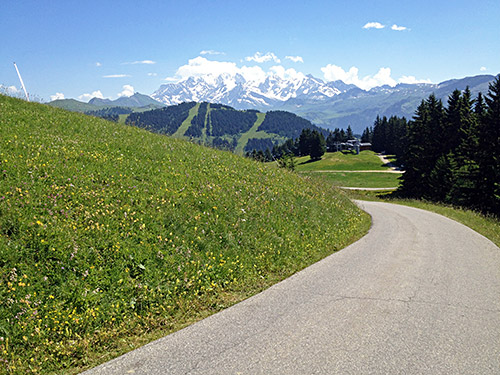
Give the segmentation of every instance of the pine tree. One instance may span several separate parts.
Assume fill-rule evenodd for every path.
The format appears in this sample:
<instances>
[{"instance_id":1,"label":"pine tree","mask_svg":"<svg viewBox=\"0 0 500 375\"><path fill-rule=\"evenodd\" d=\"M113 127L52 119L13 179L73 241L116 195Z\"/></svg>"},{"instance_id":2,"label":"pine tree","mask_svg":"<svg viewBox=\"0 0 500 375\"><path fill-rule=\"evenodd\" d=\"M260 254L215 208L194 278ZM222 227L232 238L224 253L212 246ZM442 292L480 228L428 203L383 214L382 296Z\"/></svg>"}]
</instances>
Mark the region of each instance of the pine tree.
<instances>
[{"instance_id":1,"label":"pine tree","mask_svg":"<svg viewBox=\"0 0 500 375\"><path fill-rule=\"evenodd\" d=\"M500 76L497 76L496 80L489 85L489 91L485 98L487 107L486 112L480 124L479 137L480 150L479 157L479 163L481 187L481 192L483 196L483 209L500 216Z\"/></svg>"},{"instance_id":2,"label":"pine tree","mask_svg":"<svg viewBox=\"0 0 500 375\"><path fill-rule=\"evenodd\" d=\"M421 102L412 121L409 126L408 133L408 139L409 145L404 158L406 165L406 171L402 178L401 192L409 196L419 198L435 199L434 192L429 188L431 181L431 174L435 166L438 159L443 155L442 151L443 137L442 139L443 127L443 120L444 114L442 102L433 94L426 100ZM436 181L433 177L432 181Z\"/></svg>"},{"instance_id":3,"label":"pine tree","mask_svg":"<svg viewBox=\"0 0 500 375\"><path fill-rule=\"evenodd\" d=\"M310 156L312 160L319 160L323 156L326 151L326 143L323 134L315 130L314 130L311 135L310 144Z\"/></svg>"},{"instance_id":4,"label":"pine tree","mask_svg":"<svg viewBox=\"0 0 500 375\"><path fill-rule=\"evenodd\" d=\"M330 132L326 139L326 143L327 151L332 152L338 151L336 149L336 143L334 135L334 133Z\"/></svg>"},{"instance_id":5,"label":"pine tree","mask_svg":"<svg viewBox=\"0 0 500 375\"><path fill-rule=\"evenodd\" d=\"M349 124L347 130L346 134L347 140L351 140L354 139L354 135L352 129L350 125Z\"/></svg>"},{"instance_id":6,"label":"pine tree","mask_svg":"<svg viewBox=\"0 0 500 375\"><path fill-rule=\"evenodd\" d=\"M303 129L299 137L299 143L298 141L299 149L299 155L301 156L310 155L311 151L311 143L312 133L311 129L307 128Z\"/></svg>"},{"instance_id":7,"label":"pine tree","mask_svg":"<svg viewBox=\"0 0 500 375\"><path fill-rule=\"evenodd\" d=\"M452 180L452 185L445 201L456 205L478 208L482 197L478 194L479 190L479 166L477 162L478 146L478 117L473 111L474 99L473 101L468 86L459 99L458 107L459 115L455 117L454 133L454 137L449 145L452 162L451 166ZM450 108L448 108L448 113L450 112Z\"/></svg>"}]
</instances>

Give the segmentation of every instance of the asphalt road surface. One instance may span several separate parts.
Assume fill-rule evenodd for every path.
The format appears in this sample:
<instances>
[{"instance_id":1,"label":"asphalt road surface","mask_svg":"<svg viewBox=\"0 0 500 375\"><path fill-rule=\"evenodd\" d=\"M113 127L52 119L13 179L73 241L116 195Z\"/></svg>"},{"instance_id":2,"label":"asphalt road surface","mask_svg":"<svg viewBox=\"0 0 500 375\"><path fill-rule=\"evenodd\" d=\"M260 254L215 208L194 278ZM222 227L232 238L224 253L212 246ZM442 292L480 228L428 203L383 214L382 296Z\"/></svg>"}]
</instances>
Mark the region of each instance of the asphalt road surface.
<instances>
[{"instance_id":1,"label":"asphalt road surface","mask_svg":"<svg viewBox=\"0 0 500 375\"><path fill-rule=\"evenodd\" d=\"M376 202L358 202L373 218L373 226L368 234L359 241L286 280L247 300L191 326L91 370L85 374L235 374L248 375L297 374L500 374L500 249L485 238L461 224L432 213L408 207Z\"/></svg>"}]
</instances>

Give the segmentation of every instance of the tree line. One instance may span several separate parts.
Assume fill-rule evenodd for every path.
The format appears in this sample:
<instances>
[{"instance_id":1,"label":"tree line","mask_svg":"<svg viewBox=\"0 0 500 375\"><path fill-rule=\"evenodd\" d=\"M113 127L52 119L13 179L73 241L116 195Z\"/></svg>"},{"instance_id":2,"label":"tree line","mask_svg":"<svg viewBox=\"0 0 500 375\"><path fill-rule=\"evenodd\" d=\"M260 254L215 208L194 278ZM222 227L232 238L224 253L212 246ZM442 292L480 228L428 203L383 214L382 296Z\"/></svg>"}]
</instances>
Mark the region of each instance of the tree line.
<instances>
[{"instance_id":1,"label":"tree line","mask_svg":"<svg viewBox=\"0 0 500 375\"><path fill-rule=\"evenodd\" d=\"M372 144L372 150L376 152L394 155L401 160L407 147L408 122L405 117L390 116L390 118L377 116L373 126L365 129L361 137L361 142L367 142Z\"/></svg>"},{"instance_id":2,"label":"tree line","mask_svg":"<svg viewBox=\"0 0 500 375\"><path fill-rule=\"evenodd\" d=\"M449 97L446 106L432 94L419 105L412 120L408 123L402 158L406 171L403 175L399 194L407 197L424 199L471 208L496 215L500 215L500 75L489 86L489 91L485 97L480 93L473 99L469 88L463 91L455 90Z\"/></svg>"},{"instance_id":3,"label":"tree line","mask_svg":"<svg viewBox=\"0 0 500 375\"><path fill-rule=\"evenodd\" d=\"M154 132L162 134L173 134L188 116L190 109L194 107L197 103L192 102L188 103L184 103L173 106L142 112L131 113L127 118L125 122L126 124L148 129Z\"/></svg>"}]
</instances>

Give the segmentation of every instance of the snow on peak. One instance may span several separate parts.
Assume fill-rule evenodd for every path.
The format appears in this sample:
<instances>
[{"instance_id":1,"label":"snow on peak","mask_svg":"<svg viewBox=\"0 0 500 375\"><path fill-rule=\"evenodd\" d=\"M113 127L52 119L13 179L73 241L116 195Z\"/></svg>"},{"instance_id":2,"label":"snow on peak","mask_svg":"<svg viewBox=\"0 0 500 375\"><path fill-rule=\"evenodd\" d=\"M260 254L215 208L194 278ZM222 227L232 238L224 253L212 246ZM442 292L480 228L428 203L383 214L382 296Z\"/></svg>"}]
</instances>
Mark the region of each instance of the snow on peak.
<instances>
[{"instance_id":1,"label":"snow on peak","mask_svg":"<svg viewBox=\"0 0 500 375\"><path fill-rule=\"evenodd\" d=\"M202 101L215 102L238 107L257 107L268 106L274 103L287 101L292 98L302 97L306 98L325 99L338 95L341 91L333 86L310 75L305 75L292 69L286 69L280 66L276 66L271 68L269 73L265 73L261 70L245 67L239 71L229 71L216 74L199 74L187 77L176 83L168 83L163 85L152 94L153 98L168 105L178 104L187 101Z\"/></svg>"}]
</instances>

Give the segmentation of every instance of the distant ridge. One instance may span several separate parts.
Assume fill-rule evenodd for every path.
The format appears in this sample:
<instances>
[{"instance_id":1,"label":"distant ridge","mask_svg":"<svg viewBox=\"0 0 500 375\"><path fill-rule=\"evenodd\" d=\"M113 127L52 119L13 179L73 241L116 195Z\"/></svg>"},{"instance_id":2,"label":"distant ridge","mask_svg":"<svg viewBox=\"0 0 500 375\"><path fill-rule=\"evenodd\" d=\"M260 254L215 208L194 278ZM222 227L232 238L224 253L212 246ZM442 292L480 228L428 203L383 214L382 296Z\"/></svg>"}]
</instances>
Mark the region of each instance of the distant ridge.
<instances>
[{"instance_id":1,"label":"distant ridge","mask_svg":"<svg viewBox=\"0 0 500 375\"><path fill-rule=\"evenodd\" d=\"M165 105L147 95L136 93L129 97L124 96L114 100L97 98L93 98L87 103L72 99L62 99L49 102L48 105L55 107L78 112L86 112L93 111L104 108L117 107L139 108L143 107L160 108Z\"/></svg>"},{"instance_id":2,"label":"distant ridge","mask_svg":"<svg viewBox=\"0 0 500 375\"><path fill-rule=\"evenodd\" d=\"M154 132L192 140L196 142L232 151L241 154L254 149L263 151L267 148L272 149L275 144L280 144L290 138L297 138L303 129L308 128L327 134L328 130L317 127L307 120L290 112L282 111L271 111L264 113L254 110L237 110L229 106L204 102L200 103L190 102L148 111L132 113L127 117L125 123L131 125L147 129Z\"/></svg>"},{"instance_id":3,"label":"distant ridge","mask_svg":"<svg viewBox=\"0 0 500 375\"><path fill-rule=\"evenodd\" d=\"M454 89L464 90L468 85L474 97L478 92L487 93L489 83L495 79L494 75L481 75L444 81L438 84L425 83L407 84L399 84L393 87L385 85L366 91L354 85L340 81L326 82L311 75L285 79L276 75L267 77L263 82L246 81L243 76L224 73L218 76L208 75L197 77L190 77L177 83L164 84L152 94L153 98L167 105L193 101L200 102L204 101L229 105L237 109L257 109L261 111L282 110L292 112L309 120L317 125L331 129L336 127L345 128L350 124L354 132L361 133L366 126L371 126L377 115L396 116L411 118L421 100L426 98L432 93L445 102Z\"/></svg>"}]
</instances>

